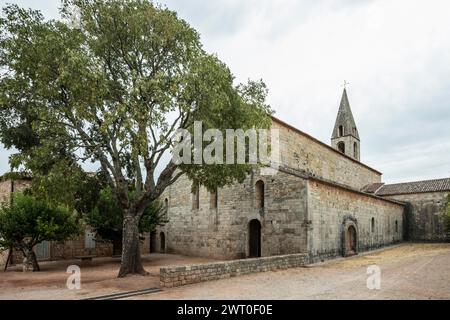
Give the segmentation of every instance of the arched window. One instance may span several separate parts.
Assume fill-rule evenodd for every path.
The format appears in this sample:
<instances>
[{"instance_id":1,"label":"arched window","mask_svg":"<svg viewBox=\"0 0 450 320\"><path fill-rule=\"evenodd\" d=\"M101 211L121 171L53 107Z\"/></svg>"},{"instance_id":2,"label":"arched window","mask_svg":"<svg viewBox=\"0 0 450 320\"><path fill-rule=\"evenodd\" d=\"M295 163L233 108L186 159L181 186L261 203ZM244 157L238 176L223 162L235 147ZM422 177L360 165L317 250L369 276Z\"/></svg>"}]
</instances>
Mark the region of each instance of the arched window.
<instances>
[{"instance_id":1,"label":"arched window","mask_svg":"<svg viewBox=\"0 0 450 320\"><path fill-rule=\"evenodd\" d=\"M194 210L198 210L199 208L199 203L200 189L200 185L197 185L193 191L192 198L192 209Z\"/></svg>"},{"instance_id":2,"label":"arched window","mask_svg":"<svg viewBox=\"0 0 450 320\"><path fill-rule=\"evenodd\" d=\"M339 151L340 151L340 152L345 154L345 143L341 141L342 142L339 142L337 146Z\"/></svg>"},{"instance_id":3,"label":"arched window","mask_svg":"<svg viewBox=\"0 0 450 320\"><path fill-rule=\"evenodd\" d=\"M344 134L344 128L341 124L341 126L339 126L339 137L342 137Z\"/></svg>"},{"instance_id":4,"label":"arched window","mask_svg":"<svg viewBox=\"0 0 450 320\"><path fill-rule=\"evenodd\" d=\"M358 146L357 142L354 142L354 149L353 147L354 151L354 157L355 159L358 158Z\"/></svg>"},{"instance_id":5,"label":"arched window","mask_svg":"<svg viewBox=\"0 0 450 320\"><path fill-rule=\"evenodd\" d=\"M375 218L372 217L371 222L371 232L374 233L375 231Z\"/></svg>"},{"instance_id":6,"label":"arched window","mask_svg":"<svg viewBox=\"0 0 450 320\"><path fill-rule=\"evenodd\" d=\"M217 188L215 191L210 193L210 208L212 209L216 209L218 206L218 197Z\"/></svg>"},{"instance_id":7,"label":"arched window","mask_svg":"<svg viewBox=\"0 0 450 320\"><path fill-rule=\"evenodd\" d=\"M264 194L265 190L263 181L260 180L256 182L255 187L255 201L256 207L261 209L264 208L264 201L265 203Z\"/></svg>"},{"instance_id":8,"label":"arched window","mask_svg":"<svg viewBox=\"0 0 450 320\"><path fill-rule=\"evenodd\" d=\"M165 198L164 203L164 216L167 220L168 215L169 203L169 202L168 198Z\"/></svg>"}]
</instances>

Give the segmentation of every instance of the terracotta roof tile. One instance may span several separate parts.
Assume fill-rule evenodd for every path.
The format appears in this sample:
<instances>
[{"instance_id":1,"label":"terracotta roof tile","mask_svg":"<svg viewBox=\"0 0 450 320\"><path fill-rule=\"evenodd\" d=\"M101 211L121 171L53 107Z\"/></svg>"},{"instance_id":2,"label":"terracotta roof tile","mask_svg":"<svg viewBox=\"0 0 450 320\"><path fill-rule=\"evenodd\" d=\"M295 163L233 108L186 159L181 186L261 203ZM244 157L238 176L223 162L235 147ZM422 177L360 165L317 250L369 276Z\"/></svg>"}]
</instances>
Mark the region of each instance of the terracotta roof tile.
<instances>
[{"instance_id":1,"label":"terracotta roof tile","mask_svg":"<svg viewBox=\"0 0 450 320\"><path fill-rule=\"evenodd\" d=\"M363 192L374 194L378 189L384 185L384 183L374 183L369 185L368 185L363 188L362 191Z\"/></svg>"},{"instance_id":2,"label":"terracotta roof tile","mask_svg":"<svg viewBox=\"0 0 450 320\"><path fill-rule=\"evenodd\" d=\"M450 191L450 178L446 178L442 179L431 180L412 182L407 183L389 184L383 185L376 193L377 196L381 196L401 194L409 194L418 193L433 192Z\"/></svg>"}]
</instances>

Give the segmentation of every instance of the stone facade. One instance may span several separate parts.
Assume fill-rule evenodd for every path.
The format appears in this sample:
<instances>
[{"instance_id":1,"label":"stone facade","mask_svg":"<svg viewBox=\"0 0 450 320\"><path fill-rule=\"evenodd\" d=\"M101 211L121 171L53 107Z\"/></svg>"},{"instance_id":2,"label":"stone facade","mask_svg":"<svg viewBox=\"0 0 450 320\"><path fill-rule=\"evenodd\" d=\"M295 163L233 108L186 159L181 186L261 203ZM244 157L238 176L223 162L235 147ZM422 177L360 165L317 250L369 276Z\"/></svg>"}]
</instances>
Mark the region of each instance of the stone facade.
<instances>
[{"instance_id":1,"label":"stone facade","mask_svg":"<svg viewBox=\"0 0 450 320\"><path fill-rule=\"evenodd\" d=\"M218 208L210 208L210 193L204 188L200 188L199 209L193 209L192 204L191 182L184 176L165 193L169 203L168 216L170 222L158 230L165 235L167 252L225 259L250 258L250 221L255 220L259 221L261 226L261 256L265 257L270 256L308 252L312 261L345 255L345 228L347 221L352 221L357 233L358 245L356 252L360 252L395 243L403 239L403 221L404 205L399 202L391 201L343 186L332 184L322 180L286 170L282 170L273 176L260 176L255 174L248 177L244 183L228 186L218 191ZM255 185L257 181L264 181L264 208L260 209L256 205ZM373 232L371 228L372 217L376 220Z\"/></svg>"},{"instance_id":2,"label":"stone facade","mask_svg":"<svg viewBox=\"0 0 450 320\"><path fill-rule=\"evenodd\" d=\"M306 265L309 260L307 254L294 254L288 255L240 260L228 261L195 265L164 267L160 269L160 286L168 288L176 287L196 283L221 279L233 277L253 273L280 270L299 267Z\"/></svg>"},{"instance_id":3,"label":"stone facade","mask_svg":"<svg viewBox=\"0 0 450 320\"><path fill-rule=\"evenodd\" d=\"M280 130L280 143L281 165L315 176L348 186L358 190L369 184L381 182L381 173L363 164L352 158L341 153L337 150L290 126L275 118L272 123L272 128Z\"/></svg>"},{"instance_id":4,"label":"stone facade","mask_svg":"<svg viewBox=\"0 0 450 320\"><path fill-rule=\"evenodd\" d=\"M320 181L310 180L308 186L308 212L311 223L309 237L309 250L312 260L316 261L344 255L346 234L349 226L353 225L356 231L357 245L355 249L356 253L378 248L383 246L402 241L403 237L403 221L404 207L403 203L388 202L380 198L336 187Z\"/></svg>"},{"instance_id":5,"label":"stone facade","mask_svg":"<svg viewBox=\"0 0 450 320\"><path fill-rule=\"evenodd\" d=\"M403 219L404 207L402 203L361 192L363 187L381 182L381 173L358 161L359 155L353 158L319 141L305 133L273 117L272 128L278 129L280 141L279 154L279 170L275 175L261 176L258 171L248 176L244 183L231 185L217 191L217 207L212 207L211 194L201 186L198 197L191 193L192 183L184 176L166 190L162 198L168 203L168 223L157 231L164 234L166 252L226 259L247 258L257 256L265 257L290 254L308 253L311 262L338 256L344 256L394 243L403 240ZM263 183L263 206L258 190ZM346 127L356 128L353 121ZM353 137L360 139L356 130ZM340 118L347 120L353 116ZM337 120L335 127L340 128Z\"/></svg>"},{"instance_id":6,"label":"stone facade","mask_svg":"<svg viewBox=\"0 0 450 320\"><path fill-rule=\"evenodd\" d=\"M22 191L27 188L31 187L31 180L27 179L22 179L24 180L13 180L15 181L10 180L0 181L0 203L8 202L10 199L11 191Z\"/></svg>"},{"instance_id":7,"label":"stone facade","mask_svg":"<svg viewBox=\"0 0 450 320\"><path fill-rule=\"evenodd\" d=\"M397 195L385 196L388 198L404 202L409 204L407 211L405 224L407 225L407 240L416 241L449 241L444 227L443 214L446 207L450 191L444 192L433 192Z\"/></svg>"},{"instance_id":8,"label":"stone facade","mask_svg":"<svg viewBox=\"0 0 450 320\"><path fill-rule=\"evenodd\" d=\"M199 209L194 209L192 203L191 182L184 176L176 183L167 189L164 195L168 200L169 206L168 213L169 223L157 230L165 234L167 252L195 255L226 259L235 259L249 257L249 222L256 219L261 225L262 256L281 255L291 253L306 252L306 236L304 223L306 210L306 180L284 173L280 173L275 176L267 176L251 175L241 184L237 184L218 190L218 208L211 208L210 194L204 187L200 188ZM264 181L264 208L259 208L256 203L255 185L257 181Z\"/></svg>"}]
</instances>

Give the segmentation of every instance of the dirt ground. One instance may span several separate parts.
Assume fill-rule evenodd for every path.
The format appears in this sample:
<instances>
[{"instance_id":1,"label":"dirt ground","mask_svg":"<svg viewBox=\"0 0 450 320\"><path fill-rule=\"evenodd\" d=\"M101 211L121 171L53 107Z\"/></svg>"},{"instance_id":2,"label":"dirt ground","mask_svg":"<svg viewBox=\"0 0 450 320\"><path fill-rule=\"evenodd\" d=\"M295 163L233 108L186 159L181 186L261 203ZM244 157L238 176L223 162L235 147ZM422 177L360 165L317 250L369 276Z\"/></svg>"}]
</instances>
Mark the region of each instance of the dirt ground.
<instances>
[{"instance_id":1,"label":"dirt ground","mask_svg":"<svg viewBox=\"0 0 450 320\"><path fill-rule=\"evenodd\" d=\"M94 259L91 266L81 268L81 290L68 290L66 286L67 278L71 275L66 273L67 267L71 265L79 265L80 261L75 260L71 261L64 261L44 262L40 263L41 272L31 272L23 273L20 266L8 268L7 272L3 272L3 266L0 272L0 300L9 299L38 299L55 300L83 299L122 292L132 291L159 287L159 268L163 266L188 264L209 262L214 260L205 258L186 257L178 255L153 254L143 256L143 262L145 269L149 272L149 276L135 276L119 279L117 277L120 264L120 258L100 258Z\"/></svg>"},{"instance_id":2,"label":"dirt ground","mask_svg":"<svg viewBox=\"0 0 450 320\"><path fill-rule=\"evenodd\" d=\"M293 299L450 299L450 244L403 244L398 246L368 253L350 258L333 260L300 268L282 271L261 273L165 290L154 294L138 296L130 299ZM208 262L212 259L191 258L181 256L152 254L143 258L145 266L150 275L145 277L138 276L121 279L116 278L119 265L118 259L96 259L92 267L82 269L82 290L67 290L65 284L68 276L65 272L67 266L75 261L50 262L41 264L43 271L39 273L22 273L18 269L0 273L0 299L80 299L114 293L159 287L159 266ZM381 271L381 290L368 290L366 283L368 277L367 266L378 265Z\"/></svg>"},{"instance_id":3,"label":"dirt ground","mask_svg":"<svg viewBox=\"0 0 450 320\"><path fill-rule=\"evenodd\" d=\"M387 299L450 299L450 244L403 244L395 247L345 259L332 260L302 268L256 274L177 288L146 296L138 297L142 299L261 299L265 300L280 299ZM378 265L381 271L381 290L368 290L367 285L367 266Z\"/></svg>"}]
</instances>

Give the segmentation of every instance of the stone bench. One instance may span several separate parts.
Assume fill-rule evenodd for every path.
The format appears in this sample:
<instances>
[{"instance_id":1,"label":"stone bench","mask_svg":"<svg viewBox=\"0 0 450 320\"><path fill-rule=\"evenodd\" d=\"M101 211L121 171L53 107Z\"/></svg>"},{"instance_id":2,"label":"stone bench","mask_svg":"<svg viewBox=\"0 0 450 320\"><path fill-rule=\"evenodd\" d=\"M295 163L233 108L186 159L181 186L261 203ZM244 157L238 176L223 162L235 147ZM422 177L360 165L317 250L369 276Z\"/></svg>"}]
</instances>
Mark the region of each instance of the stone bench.
<instances>
[{"instance_id":1,"label":"stone bench","mask_svg":"<svg viewBox=\"0 0 450 320\"><path fill-rule=\"evenodd\" d=\"M80 259L81 261L81 266L90 266L92 263L93 258L94 258L98 257L94 255L88 255L84 256L75 256L76 259Z\"/></svg>"}]
</instances>

